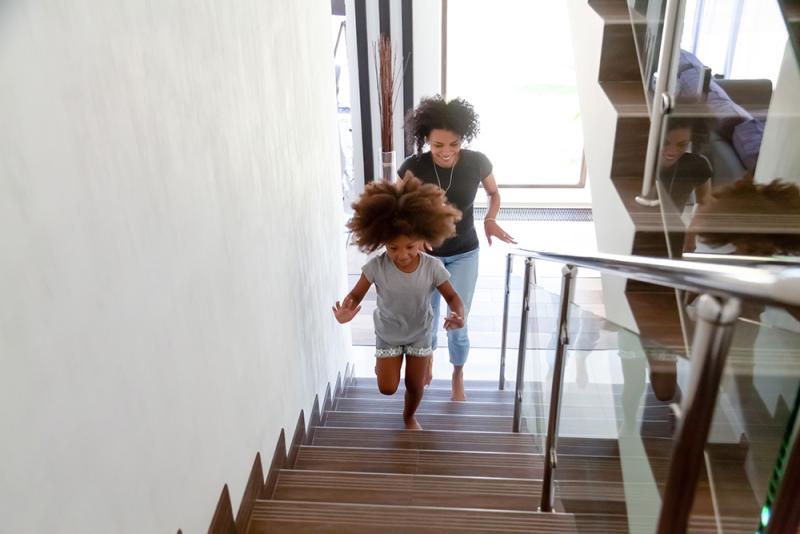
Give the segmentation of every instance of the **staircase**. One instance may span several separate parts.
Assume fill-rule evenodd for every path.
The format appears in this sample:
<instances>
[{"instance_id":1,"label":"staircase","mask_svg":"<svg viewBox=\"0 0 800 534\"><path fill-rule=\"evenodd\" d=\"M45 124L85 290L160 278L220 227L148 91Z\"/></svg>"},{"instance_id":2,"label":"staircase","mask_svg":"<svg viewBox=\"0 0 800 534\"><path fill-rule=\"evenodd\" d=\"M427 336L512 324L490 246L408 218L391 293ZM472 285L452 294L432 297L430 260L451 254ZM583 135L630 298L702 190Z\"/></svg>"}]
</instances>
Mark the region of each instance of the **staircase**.
<instances>
[{"instance_id":1,"label":"staircase","mask_svg":"<svg viewBox=\"0 0 800 534\"><path fill-rule=\"evenodd\" d=\"M349 368L343 379L338 379L332 395L329 387L321 411L317 399L306 427L302 412L288 450L282 433L265 481L258 456L235 520L226 486L222 495L209 534L430 532L443 533L534 532L551 533L605 533L648 531L655 518L628 512L625 494L647 486L647 475L641 480L623 476L618 439L560 437L554 513L537 512L542 486L542 435L527 431L537 425L534 418L525 419L520 433L510 433L514 391L499 391L495 382L466 381L468 402L449 401L449 381L435 380L427 392L417 416L424 431L410 431L402 429L402 387L392 398L379 394L374 378L353 377ZM671 444L669 437L641 437L647 452L643 460L661 486L666 476ZM716 532L707 481L700 484L690 532ZM604 417L590 410L593 392L589 389L579 396L581 407L564 405L564 416L583 414L588 424ZM648 423L651 428L667 425L666 406L649 391L643 400L657 415ZM753 516L745 519L725 518L725 532L752 532ZM545 408L533 406L534 413L546 413Z\"/></svg>"},{"instance_id":2,"label":"staircase","mask_svg":"<svg viewBox=\"0 0 800 534\"><path fill-rule=\"evenodd\" d=\"M310 426L305 442L297 448L296 457L278 471L272 491L254 504L247 533L338 532L622 532L627 531L623 515L605 516L588 513L579 518L573 513L537 513L541 488L542 459L539 435L510 433L513 410L513 391L498 391L495 382L467 382L468 402L449 401L449 382L436 380L428 390L417 416L425 431L402 430L402 389L392 397L381 396L373 378L350 378L339 388L317 426ZM575 480L558 491L562 497L582 502L586 488L583 480L601 480L604 472L619 471L613 458L595 463L584 457L564 458L563 472L570 472ZM617 510L625 510L621 492L610 496Z\"/></svg>"}]
</instances>

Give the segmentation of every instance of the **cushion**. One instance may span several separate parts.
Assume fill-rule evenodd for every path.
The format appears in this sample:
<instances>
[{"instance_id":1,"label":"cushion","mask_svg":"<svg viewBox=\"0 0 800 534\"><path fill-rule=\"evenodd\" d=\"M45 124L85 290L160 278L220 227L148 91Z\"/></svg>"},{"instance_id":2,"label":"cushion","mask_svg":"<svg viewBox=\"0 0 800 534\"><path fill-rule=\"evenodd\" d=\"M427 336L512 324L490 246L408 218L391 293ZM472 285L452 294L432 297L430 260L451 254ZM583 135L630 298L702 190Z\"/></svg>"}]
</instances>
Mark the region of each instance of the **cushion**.
<instances>
[{"instance_id":1,"label":"cushion","mask_svg":"<svg viewBox=\"0 0 800 534\"><path fill-rule=\"evenodd\" d=\"M756 165L764 132L764 124L760 121L755 119L751 119L738 124L733 130L732 139L732 143L740 159L749 170L753 171Z\"/></svg>"},{"instance_id":2,"label":"cushion","mask_svg":"<svg viewBox=\"0 0 800 534\"><path fill-rule=\"evenodd\" d=\"M713 118L716 131L727 140L731 140L734 128L739 124L753 118L746 110L734 102L722 88L712 79L709 85L709 91L705 98L705 103ZM692 99L700 96L699 92L701 79L703 75L704 65L692 54L681 49L676 88L676 97Z\"/></svg>"}]
</instances>

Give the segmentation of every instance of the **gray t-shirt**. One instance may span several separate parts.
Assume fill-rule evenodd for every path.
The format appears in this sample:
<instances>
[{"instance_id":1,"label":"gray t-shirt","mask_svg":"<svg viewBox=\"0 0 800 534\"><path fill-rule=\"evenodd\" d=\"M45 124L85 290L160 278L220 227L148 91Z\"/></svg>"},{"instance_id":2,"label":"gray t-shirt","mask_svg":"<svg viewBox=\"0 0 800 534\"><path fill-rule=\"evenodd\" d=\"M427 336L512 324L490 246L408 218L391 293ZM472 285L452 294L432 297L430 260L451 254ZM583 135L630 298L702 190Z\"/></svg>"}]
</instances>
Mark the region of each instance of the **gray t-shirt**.
<instances>
[{"instance_id":1,"label":"gray t-shirt","mask_svg":"<svg viewBox=\"0 0 800 534\"><path fill-rule=\"evenodd\" d=\"M407 273L400 270L384 252L368 261L362 268L365 278L376 286L377 296L377 306L373 314L374 324L376 335L387 343L398 346L406 344L423 336L432 334L432 320L431 295L435 289L450 278L450 274L439 260L425 253L420 253L420 262L415 272Z\"/></svg>"}]
</instances>

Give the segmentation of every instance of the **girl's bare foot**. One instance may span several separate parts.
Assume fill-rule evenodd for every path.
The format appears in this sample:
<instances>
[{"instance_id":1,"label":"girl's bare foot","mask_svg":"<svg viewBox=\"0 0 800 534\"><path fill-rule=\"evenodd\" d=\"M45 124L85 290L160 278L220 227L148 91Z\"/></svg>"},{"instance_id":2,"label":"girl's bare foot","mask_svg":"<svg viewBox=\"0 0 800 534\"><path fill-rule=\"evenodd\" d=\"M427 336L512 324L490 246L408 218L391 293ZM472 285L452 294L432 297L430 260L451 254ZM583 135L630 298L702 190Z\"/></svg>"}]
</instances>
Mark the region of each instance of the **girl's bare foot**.
<instances>
[{"instance_id":1,"label":"girl's bare foot","mask_svg":"<svg viewBox=\"0 0 800 534\"><path fill-rule=\"evenodd\" d=\"M422 430L422 428L414 416L413 416L409 418L404 417L404 421L405 427L408 430Z\"/></svg>"},{"instance_id":2,"label":"girl's bare foot","mask_svg":"<svg viewBox=\"0 0 800 534\"><path fill-rule=\"evenodd\" d=\"M464 387L463 371L459 369L454 371L452 377L452 393L451 400L456 401L465 401L466 397Z\"/></svg>"}]
</instances>

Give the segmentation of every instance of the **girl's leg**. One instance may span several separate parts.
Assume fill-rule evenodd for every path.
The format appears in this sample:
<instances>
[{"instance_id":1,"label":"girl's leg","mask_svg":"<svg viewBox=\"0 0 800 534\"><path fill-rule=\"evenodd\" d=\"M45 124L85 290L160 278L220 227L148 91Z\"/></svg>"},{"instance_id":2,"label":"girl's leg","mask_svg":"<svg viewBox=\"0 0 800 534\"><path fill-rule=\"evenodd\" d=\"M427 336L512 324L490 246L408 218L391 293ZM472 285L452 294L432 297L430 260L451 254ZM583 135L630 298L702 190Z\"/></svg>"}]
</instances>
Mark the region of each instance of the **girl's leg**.
<instances>
[{"instance_id":1,"label":"girl's leg","mask_svg":"<svg viewBox=\"0 0 800 534\"><path fill-rule=\"evenodd\" d=\"M447 269L451 274L451 283L464 304L465 312L468 316L478 276L479 249L443 259ZM463 368L469 352L470 345L467 324L463 328L448 331L448 348L450 361L453 365L452 386L452 399L458 401L466 400L464 385Z\"/></svg>"},{"instance_id":2,"label":"girl's leg","mask_svg":"<svg viewBox=\"0 0 800 534\"><path fill-rule=\"evenodd\" d=\"M375 369L377 377L378 387L381 393L385 395L393 395L398 388L403 357L402 355L387 357L380 357L376 358L376 367Z\"/></svg>"},{"instance_id":3,"label":"girl's leg","mask_svg":"<svg viewBox=\"0 0 800 534\"><path fill-rule=\"evenodd\" d=\"M416 411L423 397L425 383L428 371L428 365L433 356L428 356L406 355L406 362L405 383L406 387L405 404L403 416L405 425L407 429L418 430L422 429L415 417Z\"/></svg>"}]
</instances>

